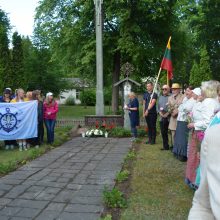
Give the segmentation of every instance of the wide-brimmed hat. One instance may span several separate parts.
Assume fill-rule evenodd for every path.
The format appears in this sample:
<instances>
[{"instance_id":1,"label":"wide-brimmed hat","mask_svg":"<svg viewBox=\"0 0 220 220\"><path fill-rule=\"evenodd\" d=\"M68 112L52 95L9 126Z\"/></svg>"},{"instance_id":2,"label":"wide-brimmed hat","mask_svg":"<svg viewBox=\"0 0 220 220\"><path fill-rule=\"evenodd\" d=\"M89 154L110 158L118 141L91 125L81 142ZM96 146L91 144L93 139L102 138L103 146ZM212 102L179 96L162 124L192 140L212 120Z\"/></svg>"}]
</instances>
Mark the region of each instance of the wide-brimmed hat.
<instances>
[{"instance_id":1,"label":"wide-brimmed hat","mask_svg":"<svg viewBox=\"0 0 220 220\"><path fill-rule=\"evenodd\" d=\"M172 85L172 89L180 89L181 88L179 84L177 83L173 83Z\"/></svg>"},{"instance_id":2,"label":"wide-brimmed hat","mask_svg":"<svg viewBox=\"0 0 220 220\"><path fill-rule=\"evenodd\" d=\"M201 94L201 89L200 88L196 88L193 90L192 91L195 95L200 96Z\"/></svg>"}]
</instances>

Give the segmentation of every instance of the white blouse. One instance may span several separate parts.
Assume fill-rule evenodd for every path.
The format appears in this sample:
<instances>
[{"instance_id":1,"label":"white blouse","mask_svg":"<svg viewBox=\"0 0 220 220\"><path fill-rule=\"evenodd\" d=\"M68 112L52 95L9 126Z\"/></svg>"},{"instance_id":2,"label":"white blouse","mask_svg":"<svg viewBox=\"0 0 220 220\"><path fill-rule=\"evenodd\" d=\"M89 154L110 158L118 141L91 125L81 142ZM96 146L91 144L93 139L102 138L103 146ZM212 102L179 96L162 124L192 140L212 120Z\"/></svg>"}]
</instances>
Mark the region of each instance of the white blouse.
<instances>
[{"instance_id":1,"label":"white blouse","mask_svg":"<svg viewBox=\"0 0 220 220\"><path fill-rule=\"evenodd\" d=\"M191 112L195 103L196 103L196 100L193 98L187 99L189 98L185 97L182 102L178 109L178 114L177 121L186 121L187 119L187 114Z\"/></svg>"},{"instance_id":2,"label":"white blouse","mask_svg":"<svg viewBox=\"0 0 220 220\"><path fill-rule=\"evenodd\" d=\"M193 118L195 130L201 130L205 131L208 126L210 122L213 118L215 114L215 112L219 109L220 105L220 104L216 99L212 98L207 98L200 104L196 103L200 106L197 106L195 110L193 110Z\"/></svg>"}]
</instances>

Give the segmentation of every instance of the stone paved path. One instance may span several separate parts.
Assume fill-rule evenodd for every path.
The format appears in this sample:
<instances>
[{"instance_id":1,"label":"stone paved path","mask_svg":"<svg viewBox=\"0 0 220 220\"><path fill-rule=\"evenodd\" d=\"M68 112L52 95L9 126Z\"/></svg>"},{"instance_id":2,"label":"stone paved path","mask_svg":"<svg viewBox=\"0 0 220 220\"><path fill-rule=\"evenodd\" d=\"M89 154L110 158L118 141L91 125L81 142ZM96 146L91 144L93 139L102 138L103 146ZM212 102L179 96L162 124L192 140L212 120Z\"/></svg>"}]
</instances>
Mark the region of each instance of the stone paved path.
<instances>
[{"instance_id":1,"label":"stone paved path","mask_svg":"<svg viewBox=\"0 0 220 220\"><path fill-rule=\"evenodd\" d=\"M103 210L102 193L104 186L114 187L114 178L116 174L121 168L121 164L126 154L131 146L129 139L93 138L89 139L81 138L74 138L74 139L53 150L4 177L0 178L0 219L3 220L49 220L53 219L60 220L94 220L99 219L100 214Z\"/></svg>"}]
</instances>

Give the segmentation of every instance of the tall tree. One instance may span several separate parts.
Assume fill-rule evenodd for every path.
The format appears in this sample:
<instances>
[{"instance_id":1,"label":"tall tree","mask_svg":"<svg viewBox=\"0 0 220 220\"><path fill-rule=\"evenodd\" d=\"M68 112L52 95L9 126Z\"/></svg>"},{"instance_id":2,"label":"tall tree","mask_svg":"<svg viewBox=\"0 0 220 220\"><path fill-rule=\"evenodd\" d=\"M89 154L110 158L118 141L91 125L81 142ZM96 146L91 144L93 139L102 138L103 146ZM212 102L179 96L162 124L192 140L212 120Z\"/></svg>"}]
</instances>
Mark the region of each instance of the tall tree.
<instances>
[{"instance_id":1,"label":"tall tree","mask_svg":"<svg viewBox=\"0 0 220 220\"><path fill-rule=\"evenodd\" d=\"M11 64L12 64L11 70L12 68L11 80L11 84L13 89L20 88L24 88L26 85L27 84L26 79L24 73L24 59L23 52L22 39L18 32L14 32L12 38L12 60Z\"/></svg>"},{"instance_id":2,"label":"tall tree","mask_svg":"<svg viewBox=\"0 0 220 220\"><path fill-rule=\"evenodd\" d=\"M10 74L11 70L10 65L10 53L8 45L9 45L8 33L10 29L10 23L8 18L6 14L3 10L0 9L0 79L1 77L0 84L0 91L4 90L3 89L3 88L11 86L10 83Z\"/></svg>"},{"instance_id":3,"label":"tall tree","mask_svg":"<svg viewBox=\"0 0 220 220\"><path fill-rule=\"evenodd\" d=\"M202 84L201 83L202 80L200 75L199 66L198 64L195 60L194 62L192 68L190 72L190 77L189 81L190 85L193 85L194 87L198 87Z\"/></svg>"},{"instance_id":4,"label":"tall tree","mask_svg":"<svg viewBox=\"0 0 220 220\"><path fill-rule=\"evenodd\" d=\"M199 1L201 5L201 14L200 19L198 23L198 27L200 28L200 40L201 44L206 45L209 57L210 57L211 71L212 69L214 79L220 80L219 70L220 68L220 35L219 37L220 27L219 25L220 21L220 1L216 0L203 0Z\"/></svg>"},{"instance_id":5,"label":"tall tree","mask_svg":"<svg viewBox=\"0 0 220 220\"><path fill-rule=\"evenodd\" d=\"M190 84L196 87L200 87L202 81L207 81L212 79L213 78L210 66L209 56L205 46L203 46L200 51L200 61L198 65L196 61L195 60L190 73Z\"/></svg>"},{"instance_id":6,"label":"tall tree","mask_svg":"<svg viewBox=\"0 0 220 220\"><path fill-rule=\"evenodd\" d=\"M200 79L201 77L203 81L207 81L212 79L213 78L212 73L210 66L210 59L208 53L206 49L206 46L203 46L200 51L200 62L199 66L200 74Z\"/></svg>"},{"instance_id":7,"label":"tall tree","mask_svg":"<svg viewBox=\"0 0 220 220\"><path fill-rule=\"evenodd\" d=\"M119 1L104 1L104 25L103 29L104 63L105 86L113 84L120 79L120 65L128 61L132 63L135 68L134 78L139 79L143 76L150 75L156 75L168 37L172 34L174 42L173 49L174 53L177 58L173 61L177 63L183 58L185 42L184 35L179 34L178 30L179 19L177 15L174 11L176 6L176 1L171 1L161 0L157 1L145 0L136 1L130 0L128 1L123 0ZM36 44L43 46L49 46L53 52L54 59L58 59L62 64L64 71L73 76L81 76L93 79L95 78L95 41L94 18L94 2L91 0L86 1L80 0L71 1L65 0L61 1L47 0L43 0L37 9L36 17L35 40ZM117 88L112 87L112 107L115 112L118 107L117 99L118 92Z\"/></svg>"}]
</instances>

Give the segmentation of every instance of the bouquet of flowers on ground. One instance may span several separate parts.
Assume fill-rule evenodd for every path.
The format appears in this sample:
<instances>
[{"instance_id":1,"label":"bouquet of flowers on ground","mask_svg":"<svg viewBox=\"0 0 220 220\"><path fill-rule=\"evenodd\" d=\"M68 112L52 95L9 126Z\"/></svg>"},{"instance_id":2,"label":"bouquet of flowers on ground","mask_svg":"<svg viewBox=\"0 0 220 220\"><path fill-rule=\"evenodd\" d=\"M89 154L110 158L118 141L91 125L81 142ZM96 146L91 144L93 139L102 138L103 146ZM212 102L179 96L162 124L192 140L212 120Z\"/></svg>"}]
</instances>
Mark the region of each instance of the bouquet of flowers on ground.
<instances>
[{"instance_id":1,"label":"bouquet of flowers on ground","mask_svg":"<svg viewBox=\"0 0 220 220\"><path fill-rule=\"evenodd\" d=\"M103 136L107 137L109 136L109 132L115 127L115 124L112 122L108 124L107 123L105 119L100 122L98 121L95 122L95 128L89 129L85 134L86 137L99 137Z\"/></svg>"},{"instance_id":2,"label":"bouquet of flowers on ground","mask_svg":"<svg viewBox=\"0 0 220 220\"><path fill-rule=\"evenodd\" d=\"M89 130L84 134L88 137L94 137L103 136L104 134L104 132L102 130L98 129L93 129Z\"/></svg>"}]
</instances>

